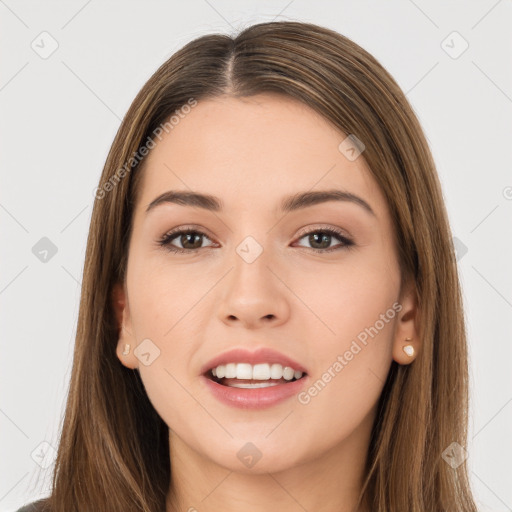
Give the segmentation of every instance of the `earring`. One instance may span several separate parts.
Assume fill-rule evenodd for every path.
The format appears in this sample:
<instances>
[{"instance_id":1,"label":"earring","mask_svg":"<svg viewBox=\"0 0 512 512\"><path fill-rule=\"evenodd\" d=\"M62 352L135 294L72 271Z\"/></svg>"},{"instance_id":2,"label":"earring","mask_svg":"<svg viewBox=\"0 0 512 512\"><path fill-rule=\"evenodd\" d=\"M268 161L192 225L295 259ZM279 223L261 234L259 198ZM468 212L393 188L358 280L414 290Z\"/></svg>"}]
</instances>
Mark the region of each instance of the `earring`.
<instances>
[{"instance_id":1,"label":"earring","mask_svg":"<svg viewBox=\"0 0 512 512\"><path fill-rule=\"evenodd\" d=\"M130 352L130 344L125 344L125 346L124 350L122 354L124 355L128 355Z\"/></svg>"},{"instance_id":2,"label":"earring","mask_svg":"<svg viewBox=\"0 0 512 512\"><path fill-rule=\"evenodd\" d=\"M406 345L403 347L403 351L410 357L412 357L414 354L414 347L411 345ZM405 341L412 341L412 339L410 338L406 338Z\"/></svg>"}]
</instances>

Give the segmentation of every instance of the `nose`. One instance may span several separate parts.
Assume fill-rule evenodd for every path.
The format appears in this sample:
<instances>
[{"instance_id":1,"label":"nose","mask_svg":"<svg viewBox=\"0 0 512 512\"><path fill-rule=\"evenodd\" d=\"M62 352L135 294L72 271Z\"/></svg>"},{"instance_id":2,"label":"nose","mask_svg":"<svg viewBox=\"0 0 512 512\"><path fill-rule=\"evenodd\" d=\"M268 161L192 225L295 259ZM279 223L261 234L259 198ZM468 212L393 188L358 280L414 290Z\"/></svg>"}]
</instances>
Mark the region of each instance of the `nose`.
<instances>
[{"instance_id":1,"label":"nose","mask_svg":"<svg viewBox=\"0 0 512 512\"><path fill-rule=\"evenodd\" d=\"M283 282L287 280L280 276L279 265L270 256L268 251L264 250L254 261L250 262L237 254L233 259L233 267L223 281L219 305L217 311L221 321L231 326L238 323L249 330L269 325L276 326L286 321L290 313L290 306L287 293L287 288Z\"/></svg>"}]
</instances>

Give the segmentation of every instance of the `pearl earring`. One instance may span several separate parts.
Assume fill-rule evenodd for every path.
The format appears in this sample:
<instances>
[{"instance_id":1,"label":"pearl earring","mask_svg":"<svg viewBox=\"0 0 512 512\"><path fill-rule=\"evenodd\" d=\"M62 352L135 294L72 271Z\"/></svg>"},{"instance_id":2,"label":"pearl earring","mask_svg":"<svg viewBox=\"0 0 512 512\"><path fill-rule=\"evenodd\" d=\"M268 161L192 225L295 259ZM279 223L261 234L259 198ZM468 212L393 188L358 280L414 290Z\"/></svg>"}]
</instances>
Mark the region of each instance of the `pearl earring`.
<instances>
[{"instance_id":1,"label":"pearl earring","mask_svg":"<svg viewBox=\"0 0 512 512\"><path fill-rule=\"evenodd\" d=\"M125 344L125 346L124 350L122 354L124 355L128 355L130 352L130 344Z\"/></svg>"},{"instance_id":2,"label":"pearl earring","mask_svg":"<svg viewBox=\"0 0 512 512\"><path fill-rule=\"evenodd\" d=\"M412 357L414 354L414 347L411 345L406 345L403 347L403 351L410 357ZM405 341L412 341L412 339L410 338L406 338Z\"/></svg>"}]
</instances>

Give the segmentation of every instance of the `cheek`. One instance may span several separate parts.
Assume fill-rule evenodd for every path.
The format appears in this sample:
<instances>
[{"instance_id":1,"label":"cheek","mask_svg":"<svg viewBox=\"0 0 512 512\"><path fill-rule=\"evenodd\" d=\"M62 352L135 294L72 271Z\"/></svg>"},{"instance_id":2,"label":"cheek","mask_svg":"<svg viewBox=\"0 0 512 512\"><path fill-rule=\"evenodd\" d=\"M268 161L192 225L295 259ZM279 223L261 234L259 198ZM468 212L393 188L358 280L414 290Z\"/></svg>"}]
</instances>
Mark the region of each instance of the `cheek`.
<instances>
[{"instance_id":1,"label":"cheek","mask_svg":"<svg viewBox=\"0 0 512 512\"><path fill-rule=\"evenodd\" d=\"M397 266L381 252L376 256L368 250L366 254L355 254L334 265L316 265L297 273L295 268L289 276L297 295L301 298L313 314L305 315L309 324L316 324L318 334L325 338L342 345L354 338L366 328L373 326L384 315L385 325L379 322L378 329L385 333L389 331L389 320L396 316L396 311L391 308L399 295L400 278Z\"/></svg>"},{"instance_id":2,"label":"cheek","mask_svg":"<svg viewBox=\"0 0 512 512\"><path fill-rule=\"evenodd\" d=\"M145 337L149 331L158 338L166 341L171 338L175 332L183 329L186 325L191 323L191 319L194 313L194 306L208 291L211 286L211 279L198 272L199 268L192 265L173 265L165 260L165 256L151 259L142 254L138 258L134 258L130 280L131 285L130 293L132 308L134 315L134 321L144 332L139 333Z\"/></svg>"},{"instance_id":3,"label":"cheek","mask_svg":"<svg viewBox=\"0 0 512 512\"><path fill-rule=\"evenodd\" d=\"M332 294L327 297L310 297L316 301L316 313L335 334L331 332L313 317L304 336L305 343L309 344L313 371L310 384L298 398L299 410L304 419L314 417L322 418L326 425L330 425L336 432L325 432L325 438L323 442L328 443L336 437L346 437L369 415L378 402L392 361L392 337L396 320L396 311L393 307L392 297L390 293L370 287L355 294L351 294L347 283L336 294Z\"/></svg>"},{"instance_id":4,"label":"cheek","mask_svg":"<svg viewBox=\"0 0 512 512\"><path fill-rule=\"evenodd\" d=\"M190 278L187 280L179 278L180 273L165 271L160 267L151 265L140 265L134 257L128 282L130 301L130 310L131 326L137 342L136 354L140 361L139 371L149 397L156 409L170 402L179 403L187 398L179 383L183 381L186 369L182 363L190 360L194 352L193 340L198 338L196 330L202 327L196 323L193 305L199 300L198 289ZM168 416L170 409L163 416Z\"/></svg>"},{"instance_id":5,"label":"cheek","mask_svg":"<svg viewBox=\"0 0 512 512\"><path fill-rule=\"evenodd\" d=\"M198 339L197 326L193 326L192 314L187 312L191 306L181 295L171 295L159 279L156 283L147 282L137 301L137 313L134 317L134 326L136 330L138 342L144 340L138 347L140 356L139 372L149 399L155 409L166 424L173 427L186 424L191 415L197 415L201 412L194 410L195 403L192 399L189 391L190 369L189 363L194 355L194 340ZM151 364L144 364L147 353Z\"/></svg>"},{"instance_id":6,"label":"cheek","mask_svg":"<svg viewBox=\"0 0 512 512\"><path fill-rule=\"evenodd\" d=\"M400 285L398 269L387 264L385 258L369 259L360 258L356 263L332 267L323 272L317 272L314 279L301 279L299 296L303 297L312 314L306 316L304 342L310 345L310 357L314 365L315 379L314 388L304 397L304 401L314 403L313 407L330 416L332 420L341 421L343 417L361 417L379 397L392 361L392 345L394 328L399 307L397 300ZM330 408L329 403L337 403L341 408Z\"/></svg>"}]
</instances>

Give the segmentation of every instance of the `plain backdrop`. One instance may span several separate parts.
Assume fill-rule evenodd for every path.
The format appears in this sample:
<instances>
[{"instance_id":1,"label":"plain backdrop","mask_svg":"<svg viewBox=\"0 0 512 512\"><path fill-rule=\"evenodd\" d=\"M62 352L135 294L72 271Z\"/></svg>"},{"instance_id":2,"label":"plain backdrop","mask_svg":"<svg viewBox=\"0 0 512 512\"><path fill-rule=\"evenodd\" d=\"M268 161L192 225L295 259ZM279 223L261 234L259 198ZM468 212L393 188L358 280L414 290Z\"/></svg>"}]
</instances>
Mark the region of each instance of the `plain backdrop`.
<instances>
[{"instance_id":1,"label":"plain backdrop","mask_svg":"<svg viewBox=\"0 0 512 512\"><path fill-rule=\"evenodd\" d=\"M121 120L139 89L164 60L190 40L209 32L234 33L253 23L274 20L308 21L329 27L351 38L375 56L399 82L420 119L436 161L456 245L468 327L471 373L471 422L467 450L473 489L482 511L512 511L512 327L512 278L510 270L512 251L512 125L512 6L510 1L319 1L291 0L274 1L192 0L187 2L74 0L57 2L0 0L0 74L1 186L0 191L1 261L0 284L1 351L0 362L0 511L12 511L27 502L47 494L70 375L85 248L94 196L105 159ZM41 246L48 251L45 262L41 258Z\"/></svg>"}]
</instances>

